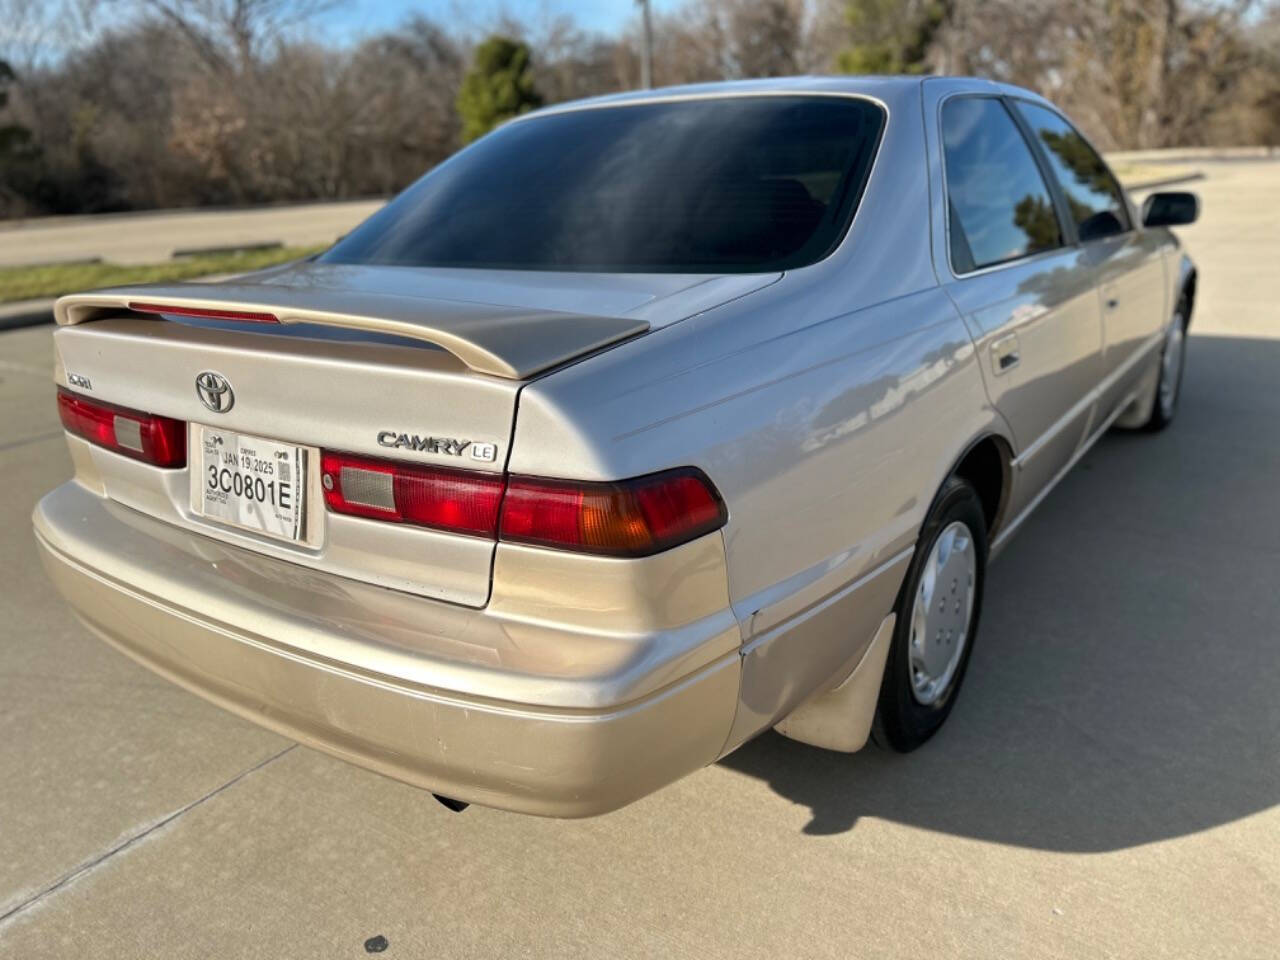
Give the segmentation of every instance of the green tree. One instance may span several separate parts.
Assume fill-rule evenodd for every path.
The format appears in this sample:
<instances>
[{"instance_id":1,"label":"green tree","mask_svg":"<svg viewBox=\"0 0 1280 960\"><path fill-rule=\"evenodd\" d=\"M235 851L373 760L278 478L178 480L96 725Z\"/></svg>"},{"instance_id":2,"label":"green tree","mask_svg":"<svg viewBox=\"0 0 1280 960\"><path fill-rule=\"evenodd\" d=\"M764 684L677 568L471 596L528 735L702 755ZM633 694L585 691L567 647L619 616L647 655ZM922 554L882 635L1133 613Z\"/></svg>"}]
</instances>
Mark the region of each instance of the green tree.
<instances>
[{"instance_id":1,"label":"green tree","mask_svg":"<svg viewBox=\"0 0 1280 960\"><path fill-rule=\"evenodd\" d=\"M1091 148L1081 136L1073 132L1055 133L1049 130L1042 130L1039 135L1046 147L1059 158L1064 166L1071 171L1074 182L1092 193L1105 195L1111 192L1114 186L1111 175ZM1065 198L1075 223L1083 225L1096 214L1094 209L1076 198L1063 177L1062 182L1065 189Z\"/></svg>"},{"instance_id":2,"label":"green tree","mask_svg":"<svg viewBox=\"0 0 1280 960\"><path fill-rule=\"evenodd\" d=\"M457 110L462 121L464 142L475 140L506 120L540 106L543 101L535 87L530 48L526 44L495 34L476 47L472 65L463 79L457 98Z\"/></svg>"},{"instance_id":3,"label":"green tree","mask_svg":"<svg viewBox=\"0 0 1280 960\"><path fill-rule=\"evenodd\" d=\"M1045 197L1027 194L1016 204L1014 222L1025 234L1028 240L1028 251L1036 251L1050 249L1058 245L1060 241L1060 232L1055 211Z\"/></svg>"},{"instance_id":4,"label":"green tree","mask_svg":"<svg viewBox=\"0 0 1280 960\"><path fill-rule=\"evenodd\" d=\"M929 72L931 68L929 57L934 41L953 14L954 0L848 0L846 7L846 21L852 33L852 43L838 54L837 65L842 72L854 74L917 74Z\"/></svg>"}]
</instances>

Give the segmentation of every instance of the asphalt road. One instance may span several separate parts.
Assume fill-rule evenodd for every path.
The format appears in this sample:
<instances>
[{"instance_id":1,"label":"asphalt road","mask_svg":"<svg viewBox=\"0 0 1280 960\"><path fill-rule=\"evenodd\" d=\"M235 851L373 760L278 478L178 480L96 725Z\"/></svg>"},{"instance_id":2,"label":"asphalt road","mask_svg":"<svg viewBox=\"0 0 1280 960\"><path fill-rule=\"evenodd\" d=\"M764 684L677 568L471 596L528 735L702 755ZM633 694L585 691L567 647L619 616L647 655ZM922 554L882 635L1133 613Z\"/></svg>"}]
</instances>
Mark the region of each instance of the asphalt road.
<instances>
[{"instance_id":1,"label":"asphalt road","mask_svg":"<svg viewBox=\"0 0 1280 960\"><path fill-rule=\"evenodd\" d=\"M168 260L175 250L254 245L276 241L290 247L332 243L384 204L383 199L236 209L170 211L89 217L56 217L19 221L0 221L0 266L17 266L100 258L115 263L154 263Z\"/></svg>"},{"instance_id":2,"label":"asphalt road","mask_svg":"<svg viewBox=\"0 0 1280 960\"><path fill-rule=\"evenodd\" d=\"M1206 164L1204 221L1184 233L1203 273L1181 414L1162 436L1108 436L1046 501L995 566L967 687L945 731L915 755L833 755L767 734L718 764L616 814L577 823L537 820L481 809L451 815L426 794L350 767L256 729L155 678L90 637L59 604L36 562L27 518L35 498L70 474L53 407L47 327L0 334L0 862L0 957L333 958L364 956L366 938L385 936L388 957L1066 957L1275 958L1280 947L1280 510L1275 506L1280 475L1280 164Z\"/></svg>"}]
</instances>

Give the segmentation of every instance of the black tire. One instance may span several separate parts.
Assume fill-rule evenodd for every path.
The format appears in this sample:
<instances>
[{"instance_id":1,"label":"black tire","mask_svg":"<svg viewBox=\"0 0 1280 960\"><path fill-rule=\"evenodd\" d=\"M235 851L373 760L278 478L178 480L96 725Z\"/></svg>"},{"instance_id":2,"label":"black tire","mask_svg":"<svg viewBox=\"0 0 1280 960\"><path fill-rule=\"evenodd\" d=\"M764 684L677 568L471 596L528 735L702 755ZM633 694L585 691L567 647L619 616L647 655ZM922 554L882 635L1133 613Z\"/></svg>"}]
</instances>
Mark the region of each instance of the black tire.
<instances>
[{"instance_id":1,"label":"black tire","mask_svg":"<svg viewBox=\"0 0 1280 960\"><path fill-rule=\"evenodd\" d=\"M880 746L903 753L912 751L930 739L942 725L954 706L968 666L979 624L989 547L982 503L974 487L963 479L952 477L942 487L924 523L917 546L895 606L897 618L879 697L873 737ZM975 588L972 612L960 660L948 684L931 704L920 703L913 691L910 657L912 608L930 555L939 536L955 521L961 521L969 528L976 553Z\"/></svg>"},{"instance_id":2,"label":"black tire","mask_svg":"<svg viewBox=\"0 0 1280 960\"><path fill-rule=\"evenodd\" d=\"M1178 302L1173 322L1181 326L1182 338L1181 347L1177 361L1176 380L1171 404L1162 403L1162 396L1165 390L1165 380L1168 374L1165 364L1165 353L1169 348L1168 340L1161 346L1160 379L1158 383L1150 417L1140 429L1149 432L1157 432L1166 428L1172 421L1176 413L1185 371L1186 357L1187 353L1185 336L1189 319L1189 303L1184 295Z\"/></svg>"}]
</instances>

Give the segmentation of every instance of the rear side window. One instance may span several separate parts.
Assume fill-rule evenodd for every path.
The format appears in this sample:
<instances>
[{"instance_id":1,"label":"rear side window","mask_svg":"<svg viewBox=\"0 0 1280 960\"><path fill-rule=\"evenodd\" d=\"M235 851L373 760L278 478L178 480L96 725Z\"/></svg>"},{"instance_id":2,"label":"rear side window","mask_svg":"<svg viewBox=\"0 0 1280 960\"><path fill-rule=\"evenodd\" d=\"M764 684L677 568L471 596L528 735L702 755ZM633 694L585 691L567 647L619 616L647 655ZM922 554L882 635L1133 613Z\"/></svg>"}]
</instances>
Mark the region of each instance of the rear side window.
<instances>
[{"instance_id":1,"label":"rear side window","mask_svg":"<svg viewBox=\"0 0 1280 960\"><path fill-rule=\"evenodd\" d=\"M783 270L813 263L833 250L847 229L872 162L884 121L883 109L869 101L849 97L761 96L708 99L582 109L512 122L474 144L415 183L321 258L326 262L531 270L638 272L755 272Z\"/></svg>"},{"instance_id":2,"label":"rear side window","mask_svg":"<svg viewBox=\"0 0 1280 960\"><path fill-rule=\"evenodd\" d=\"M1078 132L1063 118L1051 110L1025 102L1018 102L1018 108L1042 146L1055 176L1061 186L1081 242L1123 233L1129 229L1130 221L1118 184L1101 158Z\"/></svg>"},{"instance_id":3,"label":"rear side window","mask_svg":"<svg viewBox=\"0 0 1280 960\"><path fill-rule=\"evenodd\" d=\"M942 128L952 264L957 274L997 264L1063 245L1062 233L1048 188L1028 145L1004 104L995 98L952 98L943 105Z\"/></svg>"}]
</instances>

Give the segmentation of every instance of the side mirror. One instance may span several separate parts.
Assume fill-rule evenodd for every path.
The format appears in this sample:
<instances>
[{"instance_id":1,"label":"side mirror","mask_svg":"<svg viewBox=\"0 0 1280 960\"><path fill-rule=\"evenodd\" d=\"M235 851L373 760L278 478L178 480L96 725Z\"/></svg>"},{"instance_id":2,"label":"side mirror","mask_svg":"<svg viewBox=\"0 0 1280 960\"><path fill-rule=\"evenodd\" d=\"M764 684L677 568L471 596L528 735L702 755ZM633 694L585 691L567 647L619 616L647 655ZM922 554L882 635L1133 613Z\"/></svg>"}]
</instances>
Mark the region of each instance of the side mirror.
<instances>
[{"instance_id":1,"label":"side mirror","mask_svg":"<svg viewBox=\"0 0 1280 960\"><path fill-rule=\"evenodd\" d=\"M1183 225L1195 222L1199 215L1200 203L1197 195L1189 192L1158 192L1148 196L1142 205L1142 220L1145 227L1163 227Z\"/></svg>"}]
</instances>

